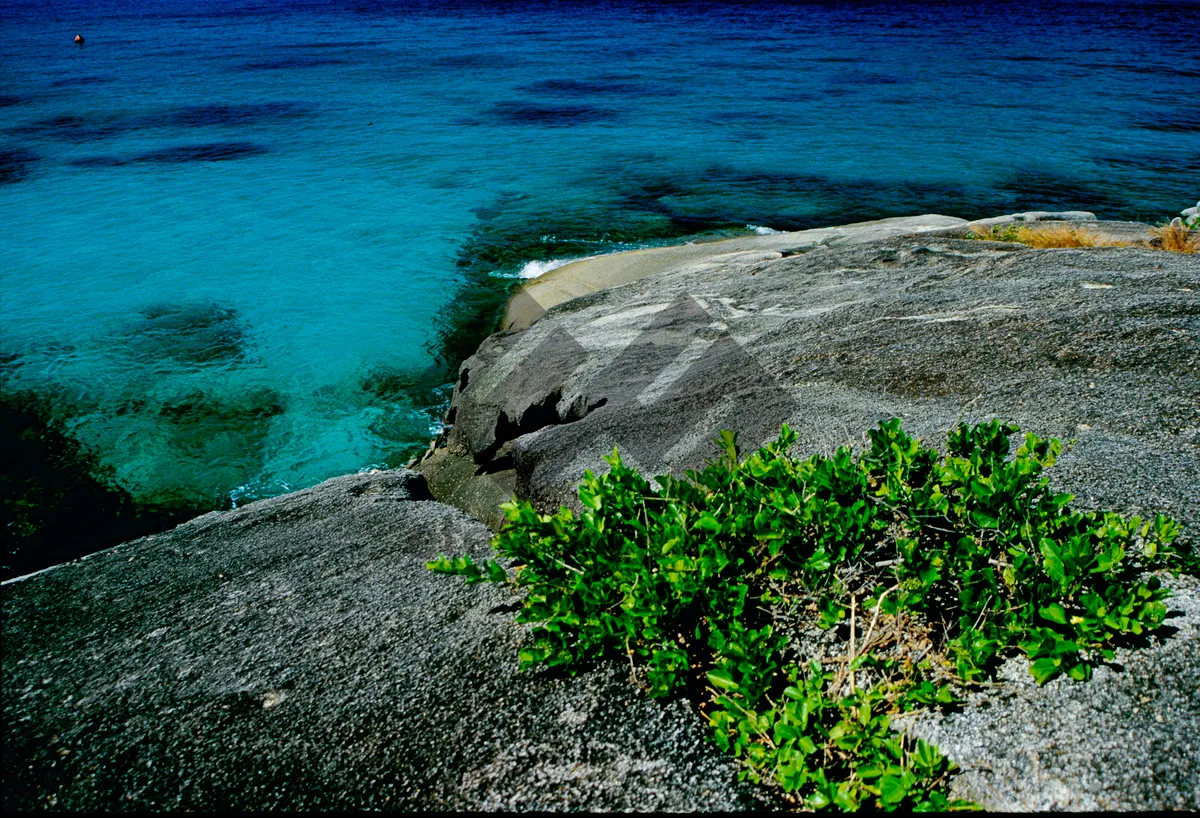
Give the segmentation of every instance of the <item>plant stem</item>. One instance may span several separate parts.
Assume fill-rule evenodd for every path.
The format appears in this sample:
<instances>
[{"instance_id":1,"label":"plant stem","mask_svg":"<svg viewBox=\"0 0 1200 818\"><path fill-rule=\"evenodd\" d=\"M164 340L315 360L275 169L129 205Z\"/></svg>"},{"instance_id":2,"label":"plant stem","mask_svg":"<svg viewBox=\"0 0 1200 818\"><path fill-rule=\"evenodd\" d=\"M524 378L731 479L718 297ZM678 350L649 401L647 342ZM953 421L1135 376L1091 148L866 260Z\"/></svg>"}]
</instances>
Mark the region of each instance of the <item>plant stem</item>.
<instances>
[{"instance_id":1,"label":"plant stem","mask_svg":"<svg viewBox=\"0 0 1200 818\"><path fill-rule=\"evenodd\" d=\"M850 608L850 642L849 661L852 663L855 657L856 649L855 641L856 633L856 596L852 594ZM849 686L851 695L855 692L855 681L853 668L851 664L848 664L849 672Z\"/></svg>"}]
</instances>

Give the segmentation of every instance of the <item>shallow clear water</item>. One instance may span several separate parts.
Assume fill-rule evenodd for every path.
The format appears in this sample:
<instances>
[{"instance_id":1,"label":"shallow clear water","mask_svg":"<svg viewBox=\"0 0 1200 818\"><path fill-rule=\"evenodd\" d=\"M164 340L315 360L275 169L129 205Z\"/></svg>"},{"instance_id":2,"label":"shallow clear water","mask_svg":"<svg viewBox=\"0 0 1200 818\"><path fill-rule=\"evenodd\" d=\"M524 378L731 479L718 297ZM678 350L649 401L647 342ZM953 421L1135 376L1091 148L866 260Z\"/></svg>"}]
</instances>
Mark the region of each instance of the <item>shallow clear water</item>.
<instances>
[{"instance_id":1,"label":"shallow clear water","mask_svg":"<svg viewBox=\"0 0 1200 818\"><path fill-rule=\"evenodd\" d=\"M446 393L430 369L439 313L460 298L463 280L516 275L524 262L673 240L699 232L761 226L792 229L922 211L971 217L1031 208L1090 209L1107 218L1165 219L1200 198L1200 43L1196 2L952 3L439 3L219 1L41 3L0 1L0 276L0 343L5 391L38 393L137 497L219 505L277 493L374 465L401 462L430 436Z\"/></svg>"}]
</instances>

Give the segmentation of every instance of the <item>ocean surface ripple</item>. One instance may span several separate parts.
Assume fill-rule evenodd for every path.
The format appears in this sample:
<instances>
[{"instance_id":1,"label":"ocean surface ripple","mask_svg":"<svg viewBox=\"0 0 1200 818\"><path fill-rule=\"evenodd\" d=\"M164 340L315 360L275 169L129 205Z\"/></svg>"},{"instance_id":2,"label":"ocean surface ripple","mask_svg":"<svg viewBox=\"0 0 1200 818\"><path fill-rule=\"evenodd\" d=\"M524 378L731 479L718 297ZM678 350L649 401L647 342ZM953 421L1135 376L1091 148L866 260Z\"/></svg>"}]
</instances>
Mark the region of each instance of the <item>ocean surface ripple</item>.
<instances>
[{"instance_id":1,"label":"ocean surface ripple","mask_svg":"<svg viewBox=\"0 0 1200 818\"><path fill-rule=\"evenodd\" d=\"M969 217L1028 209L1089 209L1106 217L1159 221L1196 201L1200 174L1196 2L842 3L437 2L203 0L42 2L2 0L0 99L0 380L6 399L35 396L52 422L94 451L113 481L141 501L202 509L243 503L374 466L402 464L436 432L452 366L478 339L507 287L569 258L708 235L802 228L926 211Z\"/></svg>"}]
</instances>

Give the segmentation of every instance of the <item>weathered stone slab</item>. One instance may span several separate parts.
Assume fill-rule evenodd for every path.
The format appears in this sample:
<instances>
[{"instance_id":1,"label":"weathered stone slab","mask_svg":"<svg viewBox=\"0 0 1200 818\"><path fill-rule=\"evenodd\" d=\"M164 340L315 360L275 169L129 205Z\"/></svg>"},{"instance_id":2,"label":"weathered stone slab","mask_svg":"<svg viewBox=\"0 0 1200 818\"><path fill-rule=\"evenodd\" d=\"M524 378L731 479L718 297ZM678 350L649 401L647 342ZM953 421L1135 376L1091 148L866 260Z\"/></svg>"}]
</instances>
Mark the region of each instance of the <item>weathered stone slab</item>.
<instances>
[{"instance_id":1,"label":"weathered stone slab","mask_svg":"<svg viewBox=\"0 0 1200 818\"><path fill-rule=\"evenodd\" d=\"M980 228L999 228L1015 225L1034 229L1050 227L1057 223L1067 223L1068 227L1097 236L1108 242L1142 243L1150 241L1153 237L1150 226L1139 222L1133 222L1098 220L1094 214L1086 211L1066 211L1058 212L1032 211L977 220L969 223L961 233L953 230L939 231L940 235L962 237L966 232Z\"/></svg>"},{"instance_id":2,"label":"weathered stone slab","mask_svg":"<svg viewBox=\"0 0 1200 818\"><path fill-rule=\"evenodd\" d=\"M738 430L747 449L771 439L784 419L798 431L800 452L853 444L878 420L899 415L909 430L937 444L958 421L1010 418L1028 431L1074 441L1049 474L1057 488L1073 492L1079 505L1146 514L1162 511L1182 522L1193 543L1200 519L1200 258L1139 248L1035 249L1022 245L924 235L842 247L820 246L778 258L705 259L560 304L524 331L494 335L463 365L451 409L453 424L435 455L443 476L454 460L466 482L431 480L436 495L504 496L498 478L545 510L577 505L574 490L584 469L605 470L601 458L617 445L626 461L652 474L701 464L707 440L723 427ZM920 719L910 728L935 741L964 767L958 791L995 809L1200 809L1200 587L1182 577L1163 638L1125 649L1087 685L1061 678L1042 689L1031 684L1026 661L1012 661L999 681L953 716ZM476 506L472 510L494 524L499 514Z\"/></svg>"},{"instance_id":3,"label":"weathered stone slab","mask_svg":"<svg viewBox=\"0 0 1200 818\"><path fill-rule=\"evenodd\" d=\"M743 263L795 254L822 245L846 245L898 236L966 227L967 221L958 218L932 214L917 216L892 218L818 229L750 236L711 242L645 249L584 259L560 267L529 283L510 300L502 325L505 330L523 329L538 319L548 309L566 301L643 278L701 263Z\"/></svg>"},{"instance_id":4,"label":"weathered stone slab","mask_svg":"<svg viewBox=\"0 0 1200 818\"><path fill-rule=\"evenodd\" d=\"M210 514L163 534L126 544L3 586L4 809L13 810L476 810L509 809L667 810L736 809L750 804L729 760L705 740L701 720L680 701L664 706L637 692L616 665L571 678L516 672L521 630L513 624L513 596L496 586L465 587L459 578L433 575L423 565L439 552L487 555L488 530L455 510L428 500L420 475L402 471L349 476L230 512Z\"/></svg>"},{"instance_id":5,"label":"weathered stone slab","mask_svg":"<svg viewBox=\"0 0 1200 818\"><path fill-rule=\"evenodd\" d=\"M1200 467L1200 259L1139 248L1036 250L1017 244L915 237L842 247L823 246L792 256L743 262L710 259L561 304L527 330L491 336L462 367L450 414L453 423L436 456L464 461L454 472L441 463L430 484L436 496L447 497L475 484L477 496L506 497L511 489L549 510L572 502L583 470L605 468L601 458L618 445L626 460L651 473L697 466L710 451L706 443L722 428L735 428L747 448L765 442L785 420L799 432L801 447L819 451L854 442L879 419L900 415L909 429L935 442L957 421L1007 417L1033 433L1076 440L1053 474L1087 503L1105 503L1129 511L1154 508L1195 523Z\"/></svg>"},{"instance_id":6,"label":"weathered stone slab","mask_svg":"<svg viewBox=\"0 0 1200 818\"><path fill-rule=\"evenodd\" d=\"M1092 222L1097 221L1096 215L1088 211L1029 211L976 220L969 223L972 228L978 226L985 227L1001 226L1015 223L1022 224L1040 222Z\"/></svg>"},{"instance_id":7,"label":"weathered stone slab","mask_svg":"<svg viewBox=\"0 0 1200 818\"><path fill-rule=\"evenodd\" d=\"M1197 810L1200 806L1200 580L1185 576L1165 581L1177 594L1167 603L1172 612L1161 637L1118 650L1115 663L1097 668L1092 679L1084 685L1062 677L1040 688L1033 682L1025 660L1011 659L999 672L1000 683L972 696L963 711L942 717L918 719L910 731L936 744L964 769L953 789L961 796L987 805L990 810L1008 812L1060 810L1085 811Z\"/></svg>"}]
</instances>

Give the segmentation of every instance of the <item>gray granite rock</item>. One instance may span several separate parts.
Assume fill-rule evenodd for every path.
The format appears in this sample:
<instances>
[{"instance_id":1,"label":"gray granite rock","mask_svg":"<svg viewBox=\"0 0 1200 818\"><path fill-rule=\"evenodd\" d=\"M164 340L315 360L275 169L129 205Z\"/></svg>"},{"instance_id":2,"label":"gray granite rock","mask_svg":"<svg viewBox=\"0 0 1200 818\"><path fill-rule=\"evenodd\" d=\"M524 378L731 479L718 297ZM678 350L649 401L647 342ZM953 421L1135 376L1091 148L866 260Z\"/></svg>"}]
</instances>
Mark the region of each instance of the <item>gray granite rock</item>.
<instances>
[{"instance_id":1,"label":"gray granite rock","mask_svg":"<svg viewBox=\"0 0 1200 818\"><path fill-rule=\"evenodd\" d=\"M737 261L743 263L750 259L793 255L822 245L845 246L899 236L948 232L960 236L966 233L967 220L935 214L891 218L831 227L789 232L777 232L706 242L650 248L577 260L529 281L509 301L502 323L503 330L525 329L553 306L600 290L619 286L644 277L680 267Z\"/></svg>"},{"instance_id":2,"label":"gray granite rock","mask_svg":"<svg viewBox=\"0 0 1200 818\"><path fill-rule=\"evenodd\" d=\"M1195 526L1200 478L1200 258L1139 248L1034 249L1018 244L920 236L846 247L818 246L793 255L691 264L557 305L527 330L491 336L462 367L448 418L452 425L437 449L421 464L437 497L449 502L469 494L468 510L487 521L499 518L494 504L515 491L548 511L572 503L582 472L606 468L601 459L617 445L627 461L650 473L697 466L713 451L708 441L722 428L736 429L745 448L773 438L783 420L797 430L801 449L826 451L856 441L880 419L899 415L910 430L935 443L959 420L1012 419L1033 433L1075 440L1051 474L1085 504L1167 512Z\"/></svg>"},{"instance_id":3,"label":"gray granite rock","mask_svg":"<svg viewBox=\"0 0 1200 818\"><path fill-rule=\"evenodd\" d=\"M988 227L1019 223L1052 222L1060 221L1073 222L1092 222L1097 220L1096 214L1088 211L1026 211L1028 212L1017 213L977 220L969 223L972 227L979 226Z\"/></svg>"},{"instance_id":4,"label":"gray granite rock","mask_svg":"<svg viewBox=\"0 0 1200 818\"><path fill-rule=\"evenodd\" d=\"M1039 688L1029 675L1026 662L1013 658L1000 670L1000 684L974 696L960 713L918 721L909 731L936 744L965 769L952 788L958 795L978 801L997 811L1196 810L1200 807L1200 580L1183 575L1164 582L1175 590L1165 636L1136 647L1118 649L1115 664L1098 668L1089 683L1081 684L1062 677Z\"/></svg>"},{"instance_id":5,"label":"gray granite rock","mask_svg":"<svg viewBox=\"0 0 1200 818\"><path fill-rule=\"evenodd\" d=\"M545 510L577 505L574 490L584 469L605 470L601 457L618 446L625 460L652 474L699 465L714 450L706 443L721 428L736 429L745 448L764 443L785 420L798 432L801 453L861 443L863 431L888 416L901 416L907 429L938 445L953 425L996 417L1015 420L1027 431L1074 441L1048 475L1083 507L1108 507L1126 514L1164 512L1181 521L1193 543L1200 520L1200 258L1133 247L1039 250L1020 245L924 235L843 247L817 246L774 256L732 257L678 265L649 277L557 305L526 330L492 336L462 367L451 410L452 427L422 465L436 494L494 523L497 503L514 491ZM1172 604L1174 631L1137 651L1125 651L1088 685L1061 679L1042 689L1032 684L1025 661L1014 661L996 687L956 715L911 726L940 744L964 767L959 790L995 809L1200 809L1200 692L1200 588L1180 579Z\"/></svg>"},{"instance_id":6,"label":"gray granite rock","mask_svg":"<svg viewBox=\"0 0 1200 818\"><path fill-rule=\"evenodd\" d=\"M1010 225L1029 226L1034 230L1052 226L1056 223L1065 222L1069 228L1096 236L1104 242L1145 243L1154 238L1150 225L1138 222L1098 220L1094 214L1086 211L1068 211L1058 212L1030 211L977 220L969 223L962 230L948 229L939 231L939 235L950 237L961 237L980 228L1006 227Z\"/></svg>"},{"instance_id":7,"label":"gray granite rock","mask_svg":"<svg viewBox=\"0 0 1200 818\"><path fill-rule=\"evenodd\" d=\"M506 590L428 573L424 564L439 552L487 555L489 534L483 526L451 508L428 500L421 476L403 471L346 476L302 492L199 518L170 532L130 543L3 585L4 810L452 810L514 809L663 810L736 809L752 804L732 765L706 738L698 716L681 703L650 702L630 684L620 666L606 666L573 678L516 672L522 630L513 624L513 598Z\"/></svg>"}]
</instances>

